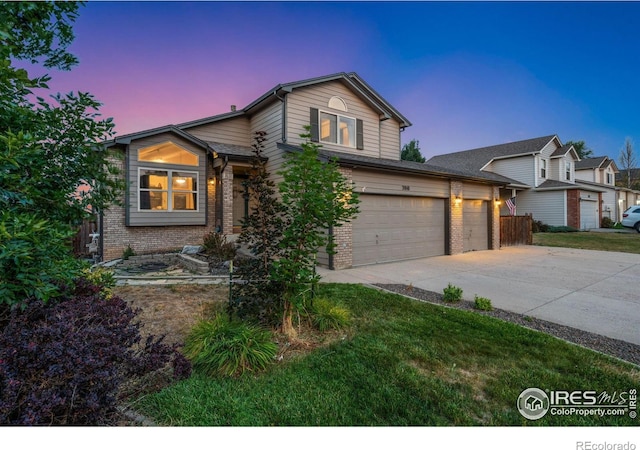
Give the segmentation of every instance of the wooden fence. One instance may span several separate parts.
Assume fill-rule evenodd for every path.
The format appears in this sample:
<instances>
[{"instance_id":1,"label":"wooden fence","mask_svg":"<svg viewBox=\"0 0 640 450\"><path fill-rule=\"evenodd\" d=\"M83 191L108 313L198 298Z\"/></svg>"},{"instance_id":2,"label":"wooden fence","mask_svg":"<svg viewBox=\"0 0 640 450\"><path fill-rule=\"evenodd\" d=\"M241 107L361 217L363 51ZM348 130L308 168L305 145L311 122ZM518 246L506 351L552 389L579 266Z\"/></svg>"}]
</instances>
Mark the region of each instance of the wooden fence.
<instances>
[{"instance_id":1,"label":"wooden fence","mask_svg":"<svg viewBox=\"0 0 640 450\"><path fill-rule=\"evenodd\" d=\"M94 221L84 221L77 229L77 233L72 240L73 252L76 257L84 257L91 256L88 245L92 240L91 234L97 231L97 223Z\"/></svg>"},{"instance_id":2,"label":"wooden fence","mask_svg":"<svg viewBox=\"0 0 640 450\"><path fill-rule=\"evenodd\" d=\"M522 216L500 216L500 245L503 246L528 245L532 245L532 215L526 215Z\"/></svg>"}]
</instances>

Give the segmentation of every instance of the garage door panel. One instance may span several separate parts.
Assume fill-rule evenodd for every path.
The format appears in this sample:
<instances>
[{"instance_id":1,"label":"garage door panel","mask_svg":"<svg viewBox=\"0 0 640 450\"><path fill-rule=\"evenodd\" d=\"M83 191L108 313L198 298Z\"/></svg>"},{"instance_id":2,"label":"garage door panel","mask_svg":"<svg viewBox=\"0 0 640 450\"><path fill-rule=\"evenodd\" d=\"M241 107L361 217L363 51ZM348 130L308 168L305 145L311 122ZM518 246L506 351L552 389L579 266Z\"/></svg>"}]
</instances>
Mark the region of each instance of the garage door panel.
<instances>
[{"instance_id":1,"label":"garage door panel","mask_svg":"<svg viewBox=\"0 0 640 450\"><path fill-rule=\"evenodd\" d=\"M444 199L390 196L360 195L360 213L353 223L353 264L358 265L431 256L442 255L445 251L444 208Z\"/></svg>"},{"instance_id":2,"label":"garage door panel","mask_svg":"<svg viewBox=\"0 0 640 450\"><path fill-rule=\"evenodd\" d=\"M488 205L486 201L482 200L464 200L463 205L463 251L484 250L488 250Z\"/></svg>"}]
</instances>

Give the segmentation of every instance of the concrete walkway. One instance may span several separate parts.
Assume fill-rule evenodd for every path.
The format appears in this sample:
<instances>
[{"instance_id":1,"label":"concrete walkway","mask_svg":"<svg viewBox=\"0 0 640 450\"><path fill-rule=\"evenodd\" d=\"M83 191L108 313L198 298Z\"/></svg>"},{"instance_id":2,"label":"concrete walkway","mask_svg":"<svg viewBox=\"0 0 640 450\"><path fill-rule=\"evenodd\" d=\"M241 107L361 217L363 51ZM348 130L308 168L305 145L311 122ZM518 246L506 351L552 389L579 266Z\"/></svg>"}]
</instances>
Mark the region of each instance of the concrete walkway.
<instances>
[{"instance_id":1,"label":"concrete walkway","mask_svg":"<svg viewBox=\"0 0 640 450\"><path fill-rule=\"evenodd\" d=\"M506 247L497 251L484 251L367 266L338 271L319 269L323 282L356 283L400 283L440 293L450 283L463 289L465 299L473 301L475 294L491 299L494 307L527 315L640 345L640 255L623 253L534 246Z\"/></svg>"}]
</instances>

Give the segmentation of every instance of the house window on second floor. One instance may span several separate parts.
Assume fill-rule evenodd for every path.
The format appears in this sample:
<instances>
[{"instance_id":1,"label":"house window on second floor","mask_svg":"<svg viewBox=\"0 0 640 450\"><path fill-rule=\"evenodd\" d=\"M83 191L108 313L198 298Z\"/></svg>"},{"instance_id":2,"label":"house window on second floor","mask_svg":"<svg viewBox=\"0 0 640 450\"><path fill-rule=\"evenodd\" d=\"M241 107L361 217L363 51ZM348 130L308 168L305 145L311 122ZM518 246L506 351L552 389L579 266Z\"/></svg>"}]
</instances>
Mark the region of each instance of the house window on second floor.
<instances>
[{"instance_id":1,"label":"house window on second floor","mask_svg":"<svg viewBox=\"0 0 640 450\"><path fill-rule=\"evenodd\" d=\"M568 181L572 180L571 179L571 163L567 161L566 163L565 161L565 179Z\"/></svg>"},{"instance_id":2,"label":"house window on second floor","mask_svg":"<svg viewBox=\"0 0 640 450\"><path fill-rule=\"evenodd\" d=\"M324 112L320 112L320 140L323 142L332 143L355 148L355 135L356 119L340 115L337 115Z\"/></svg>"},{"instance_id":3,"label":"house window on second floor","mask_svg":"<svg viewBox=\"0 0 640 450\"><path fill-rule=\"evenodd\" d=\"M606 184L611 185L613 185L613 177L612 173L607 172L606 175Z\"/></svg>"},{"instance_id":4,"label":"house window on second floor","mask_svg":"<svg viewBox=\"0 0 640 450\"><path fill-rule=\"evenodd\" d=\"M311 140L315 142L324 142L362 150L364 148L363 131L363 120L318 110L315 108L311 108L310 123L310 128Z\"/></svg>"},{"instance_id":5,"label":"house window on second floor","mask_svg":"<svg viewBox=\"0 0 640 450\"><path fill-rule=\"evenodd\" d=\"M547 170L547 160L543 159L541 159L540 162L540 177L542 178L546 178Z\"/></svg>"}]
</instances>

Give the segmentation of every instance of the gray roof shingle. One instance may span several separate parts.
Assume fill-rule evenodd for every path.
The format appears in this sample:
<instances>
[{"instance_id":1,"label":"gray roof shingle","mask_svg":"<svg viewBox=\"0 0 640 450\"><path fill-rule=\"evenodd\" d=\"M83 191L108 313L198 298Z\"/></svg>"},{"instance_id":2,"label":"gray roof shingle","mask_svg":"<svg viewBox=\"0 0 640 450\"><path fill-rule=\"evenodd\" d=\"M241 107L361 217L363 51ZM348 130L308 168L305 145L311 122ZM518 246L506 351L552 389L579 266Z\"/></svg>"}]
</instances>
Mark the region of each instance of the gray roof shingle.
<instances>
[{"instance_id":1,"label":"gray roof shingle","mask_svg":"<svg viewBox=\"0 0 640 450\"><path fill-rule=\"evenodd\" d=\"M505 157L530 154L534 154L538 152L557 135L550 135L542 137L474 149L468 150L436 156L428 160L427 163L447 168L454 168L471 173L487 173L480 170L492 160Z\"/></svg>"},{"instance_id":2,"label":"gray roof shingle","mask_svg":"<svg viewBox=\"0 0 640 450\"><path fill-rule=\"evenodd\" d=\"M576 170L587 169L593 169L598 168L609 159L607 156L603 156L599 157L586 158L576 162L575 167Z\"/></svg>"}]
</instances>

